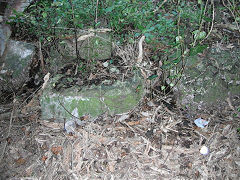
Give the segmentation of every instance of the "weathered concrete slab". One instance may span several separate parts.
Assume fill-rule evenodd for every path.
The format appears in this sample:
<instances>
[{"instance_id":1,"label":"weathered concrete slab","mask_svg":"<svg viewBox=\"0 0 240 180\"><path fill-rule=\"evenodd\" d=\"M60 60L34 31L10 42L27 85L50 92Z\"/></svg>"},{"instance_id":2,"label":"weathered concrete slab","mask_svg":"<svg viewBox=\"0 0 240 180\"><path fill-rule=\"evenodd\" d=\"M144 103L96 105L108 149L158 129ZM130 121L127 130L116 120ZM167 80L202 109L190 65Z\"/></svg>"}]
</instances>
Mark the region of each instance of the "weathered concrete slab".
<instances>
[{"instance_id":1,"label":"weathered concrete slab","mask_svg":"<svg viewBox=\"0 0 240 180\"><path fill-rule=\"evenodd\" d=\"M83 31L86 33L81 33L78 35L78 39L84 39L78 41L78 47L80 58L87 60L88 62L97 60L101 60L110 59L112 55L112 42L111 35L107 32L99 32ZM70 60L71 62L76 59L77 59L76 52L76 46L75 42L74 37L72 37L68 39L64 38L58 42L58 50L54 45L51 49L51 52L49 53L51 56L49 63L49 67L50 71L57 73L57 70L66 65L64 64L69 64Z\"/></svg>"},{"instance_id":2,"label":"weathered concrete slab","mask_svg":"<svg viewBox=\"0 0 240 180\"><path fill-rule=\"evenodd\" d=\"M42 115L42 119L55 119L56 122L63 122L64 118L68 121L74 119L73 115L79 117L89 114L93 118L98 116L106 112L112 115L114 114L123 113L128 111L137 105L139 101L143 94L143 88L138 88L142 86L142 79L140 75L136 73L135 77L130 80L123 82L118 81L112 85L104 85L104 84L97 86L93 85L90 87L83 87L80 91L80 87L74 87L66 89L61 92L57 92L53 88L56 82L60 77L59 75L51 80L47 87L44 91L40 99L41 105Z\"/></svg>"},{"instance_id":3,"label":"weathered concrete slab","mask_svg":"<svg viewBox=\"0 0 240 180\"><path fill-rule=\"evenodd\" d=\"M217 106L222 102L227 100L225 99L231 95L240 95L240 49L236 48L231 50L224 49L210 48L205 54L205 56L196 56L188 58L184 74L181 81L178 85L177 90L180 96L179 99L179 103L189 109L198 109L207 108Z\"/></svg>"},{"instance_id":4,"label":"weathered concrete slab","mask_svg":"<svg viewBox=\"0 0 240 180\"><path fill-rule=\"evenodd\" d=\"M95 32L91 31L86 31L86 33L79 33L78 36L78 48L80 57L87 60L100 60L107 59L111 58L112 50L112 42L111 35L107 32L98 32L98 30L95 30ZM62 41L60 44L61 51L64 56L68 56L71 60L76 58L76 47L75 40L76 39L72 38L71 39L67 39Z\"/></svg>"}]
</instances>

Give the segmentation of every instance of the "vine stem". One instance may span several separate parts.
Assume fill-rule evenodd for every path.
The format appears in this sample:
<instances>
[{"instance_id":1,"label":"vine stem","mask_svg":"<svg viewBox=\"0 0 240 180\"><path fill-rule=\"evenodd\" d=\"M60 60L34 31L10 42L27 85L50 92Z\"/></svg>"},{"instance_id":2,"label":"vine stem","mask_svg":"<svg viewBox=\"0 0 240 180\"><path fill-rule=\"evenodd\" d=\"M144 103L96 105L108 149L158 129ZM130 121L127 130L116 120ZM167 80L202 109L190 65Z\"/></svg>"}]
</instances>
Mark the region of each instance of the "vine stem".
<instances>
[{"instance_id":1,"label":"vine stem","mask_svg":"<svg viewBox=\"0 0 240 180\"><path fill-rule=\"evenodd\" d=\"M208 3L209 0L207 0L205 5L203 15L202 13L199 27L198 31L199 29L199 33L200 33L202 28L203 22L203 16L205 15ZM195 38L193 43L192 47L195 47L197 40L197 38Z\"/></svg>"},{"instance_id":2,"label":"vine stem","mask_svg":"<svg viewBox=\"0 0 240 180\"><path fill-rule=\"evenodd\" d=\"M212 18L211 27L207 35L200 43L204 41L204 40L208 38L211 33L213 29L215 17L215 6L213 0L212 3L213 7L213 11Z\"/></svg>"},{"instance_id":3,"label":"vine stem","mask_svg":"<svg viewBox=\"0 0 240 180\"><path fill-rule=\"evenodd\" d=\"M231 9L232 6L232 9L235 9L229 0L226 1L230 4L231 7L230 7L226 5L224 0L222 0L222 2L224 6L225 7L230 11L233 16L237 27L239 32L240 32L240 27L236 19L236 17L234 13Z\"/></svg>"},{"instance_id":4,"label":"vine stem","mask_svg":"<svg viewBox=\"0 0 240 180\"><path fill-rule=\"evenodd\" d=\"M75 43L75 47L77 58L77 60L80 59L78 48L78 43L77 38L78 40L77 34L77 30L75 22L75 14L74 7L72 1L73 0L68 0L70 5L71 5L72 11L72 15L74 30L74 35Z\"/></svg>"},{"instance_id":5,"label":"vine stem","mask_svg":"<svg viewBox=\"0 0 240 180\"><path fill-rule=\"evenodd\" d=\"M97 0L96 6L95 19L95 27L98 21L98 8L99 0Z\"/></svg>"}]
</instances>

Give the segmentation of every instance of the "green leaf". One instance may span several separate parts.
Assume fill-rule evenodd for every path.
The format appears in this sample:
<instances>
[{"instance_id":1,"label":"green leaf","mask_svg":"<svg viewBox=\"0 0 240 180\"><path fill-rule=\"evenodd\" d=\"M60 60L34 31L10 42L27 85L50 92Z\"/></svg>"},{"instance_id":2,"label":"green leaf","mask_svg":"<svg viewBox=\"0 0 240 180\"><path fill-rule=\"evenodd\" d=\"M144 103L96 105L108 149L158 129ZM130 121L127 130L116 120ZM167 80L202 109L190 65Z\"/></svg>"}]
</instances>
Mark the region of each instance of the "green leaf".
<instances>
[{"instance_id":1,"label":"green leaf","mask_svg":"<svg viewBox=\"0 0 240 180\"><path fill-rule=\"evenodd\" d=\"M174 87L174 84L172 83L168 84L171 86L169 87Z\"/></svg>"},{"instance_id":2,"label":"green leaf","mask_svg":"<svg viewBox=\"0 0 240 180\"><path fill-rule=\"evenodd\" d=\"M152 75L147 78L150 80L152 80L158 77L158 75Z\"/></svg>"},{"instance_id":3,"label":"green leaf","mask_svg":"<svg viewBox=\"0 0 240 180\"><path fill-rule=\"evenodd\" d=\"M205 45L197 45L197 46L190 49L190 56L194 56L198 54L198 53L202 53L204 49L205 49L209 46Z\"/></svg>"},{"instance_id":4,"label":"green leaf","mask_svg":"<svg viewBox=\"0 0 240 180\"><path fill-rule=\"evenodd\" d=\"M137 37L141 35L141 33L135 33L135 35L133 36Z\"/></svg>"},{"instance_id":5,"label":"green leaf","mask_svg":"<svg viewBox=\"0 0 240 180\"><path fill-rule=\"evenodd\" d=\"M172 75L167 78L172 79L178 78L177 77L177 75Z\"/></svg>"},{"instance_id":6,"label":"green leaf","mask_svg":"<svg viewBox=\"0 0 240 180\"><path fill-rule=\"evenodd\" d=\"M206 36L206 32L205 31L201 31L201 33L199 30L195 30L194 32L193 30L194 38L194 39L201 40L199 39L204 39Z\"/></svg>"},{"instance_id":7,"label":"green leaf","mask_svg":"<svg viewBox=\"0 0 240 180\"><path fill-rule=\"evenodd\" d=\"M237 111L240 112L240 107L239 108L238 106Z\"/></svg>"},{"instance_id":8,"label":"green leaf","mask_svg":"<svg viewBox=\"0 0 240 180\"><path fill-rule=\"evenodd\" d=\"M95 41L95 45L99 46L97 45L99 45L99 40L97 38Z\"/></svg>"},{"instance_id":9,"label":"green leaf","mask_svg":"<svg viewBox=\"0 0 240 180\"><path fill-rule=\"evenodd\" d=\"M240 135L240 128L237 128L237 131Z\"/></svg>"},{"instance_id":10,"label":"green leaf","mask_svg":"<svg viewBox=\"0 0 240 180\"><path fill-rule=\"evenodd\" d=\"M179 58L176 59L172 61L173 63L174 64L178 64L181 60L180 56Z\"/></svg>"},{"instance_id":11,"label":"green leaf","mask_svg":"<svg viewBox=\"0 0 240 180\"><path fill-rule=\"evenodd\" d=\"M114 8L114 6L112 6L107 8L106 7L105 12L108 12L106 13L111 12L112 12Z\"/></svg>"},{"instance_id":12,"label":"green leaf","mask_svg":"<svg viewBox=\"0 0 240 180\"><path fill-rule=\"evenodd\" d=\"M212 22L212 19L206 16L203 16L203 19L207 22Z\"/></svg>"},{"instance_id":13,"label":"green leaf","mask_svg":"<svg viewBox=\"0 0 240 180\"><path fill-rule=\"evenodd\" d=\"M47 17L47 13L45 12L42 13L43 18L46 18Z\"/></svg>"},{"instance_id":14,"label":"green leaf","mask_svg":"<svg viewBox=\"0 0 240 180\"><path fill-rule=\"evenodd\" d=\"M172 11L173 16L174 15L177 15L178 13L174 11Z\"/></svg>"},{"instance_id":15,"label":"green leaf","mask_svg":"<svg viewBox=\"0 0 240 180\"><path fill-rule=\"evenodd\" d=\"M177 44L178 43L179 43L183 41L183 40L182 36L177 36L175 39Z\"/></svg>"},{"instance_id":16,"label":"green leaf","mask_svg":"<svg viewBox=\"0 0 240 180\"><path fill-rule=\"evenodd\" d=\"M48 39L46 40L51 41L51 37L50 36L46 38Z\"/></svg>"},{"instance_id":17,"label":"green leaf","mask_svg":"<svg viewBox=\"0 0 240 180\"><path fill-rule=\"evenodd\" d=\"M59 24L61 22L61 18L59 18L56 24Z\"/></svg>"},{"instance_id":18,"label":"green leaf","mask_svg":"<svg viewBox=\"0 0 240 180\"><path fill-rule=\"evenodd\" d=\"M81 23L76 25L78 26L77 27L81 29L85 26Z\"/></svg>"},{"instance_id":19,"label":"green leaf","mask_svg":"<svg viewBox=\"0 0 240 180\"><path fill-rule=\"evenodd\" d=\"M197 38L201 39L204 39L206 37L206 33L207 32L203 31L199 33L199 37Z\"/></svg>"},{"instance_id":20,"label":"green leaf","mask_svg":"<svg viewBox=\"0 0 240 180\"><path fill-rule=\"evenodd\" d=\"M150 33L144 33L144 36L147 38L152 38L154 36Z\"/></svg>"},{"instance_id":21,"label":"green leaf","mask_svg":"<svg viewBox=\"0 0 240 180\"><path fill-rule=\"evenodd\" d=\"M101 23L102 22L97 22L95 26L95 27L99 27Z\"/></svg>"},{"instance_id":22,"label":"green leaf","mask_svg":"<svg viewBox=\"0 0 240 180\"><path fill-rule=\"evenodd\" d=\"M197 35L200 31L199 30L196 30L192 32L194 33L192 34Z\"/></svg>"},{"instance_id":23,"label":"green leaf","mask_svg":"<svg viewBox=\"0 0 240 180\"><path fill-rule=\"evenodd\" d=\"M134 44L134 42L135 42L133 38L130 38L129 41L130 44Z\"/></svg>"},{"instance_id":24,"label":"green leaf","mask_svg":"<svg viewBox=\"0 0 240 180\"><path fill-rule=\"evenodd\" d=\"M153 26L151 27L146 31L150 32L154 30L156 28Z\"/></svg>"},{"instance_id":25,"label":"green leaf","mask_svg":"<svg viewBox=\"0 0 240 180\"><path fill-rule=\"evenodd\" d=\"M160 68L165 69L169 69L173 67L174 65L171 63L167 63L165 64Z\"/></svg>"}]
</instances>

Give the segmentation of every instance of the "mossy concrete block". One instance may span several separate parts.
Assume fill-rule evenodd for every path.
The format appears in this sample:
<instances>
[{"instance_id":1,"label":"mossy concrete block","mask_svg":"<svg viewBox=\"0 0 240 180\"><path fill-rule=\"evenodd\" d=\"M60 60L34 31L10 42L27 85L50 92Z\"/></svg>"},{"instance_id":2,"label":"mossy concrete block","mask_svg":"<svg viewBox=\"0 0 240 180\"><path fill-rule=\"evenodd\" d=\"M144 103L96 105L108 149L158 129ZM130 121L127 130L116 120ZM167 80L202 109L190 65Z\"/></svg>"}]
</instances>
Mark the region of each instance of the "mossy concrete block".
<instances>
[{"instance_id":1,"label":"mossy concrete block","mask_svg":"<svg viewBox=\"0 0 240 180\"><path fill-rule=\"evenodd\" d=\"M78 34L78 38L89 35L90 36L85 39L77 42L79 54L80 58L87 60L89 62L93 61L110 59L112 56L113 47L112 46L112 37L110 33L108 32L92 32L87 31L84 33L80 33ZM59 69L70 62L77 59L76 50L76 45L75 40L73 35L72 37L67 39L66 38L60 39L58 45L58 49L54 46L51 47L50 53L49 53L51 57L48 60L50 72L51 71L56 73L58 69ZM81 63L80 59L78 62Z\"/></svg>"},{"instance_id":2,"label":"mossy concrete block","mask_svg":"<svg viewBox=\"0 0 240 180\"><path fill-rule=\"evenodd\" d=\"M112 50L112 42L111 35L108 33L104 32L99 32L94 35L96 36L91 37L84 41L82 43L80 50L80 56L85 59L90 60L100 60L107 59L111 58Z\"/></svg>"},{"instance_id":3,"label":"mossy concrete block","mask_svg":"<svg viewBox=\"0 0 240 180\"><path fill-rule=\"evenodd\" d=\"M90 115L90 117L94 118L106 112L111 115L127 112L136 106L143 95L142 80L141 76L137 73L132 79L123 82L119 81L116 82L112 85L101 85L97 86L93 85L90 87L84 87L80 88L76 86L58 92L54 90L54 85L61 76L57 76L51 80L51 81L43 92L42 96L40 98L42 114L42 119L53 119L57 122L61 122L69 120L74 119L73 115L74 116L80 117L84 115Z\"/></svg>"},{"instance_id":4,"label":"mossy concrete block","mask_svg":"<svg viewBox=\"0 0 240 180\"><path fill-rule=\"evenodd\" d=\"M179 92L179 104L193 110L211 107L221 104L221 102L224 102L229 95L240 95L240 70L239 72L240 64L240 50L236 48L231 50L224 50L218 51L214 48L210 48L206 53L206 57L193 56L195 57L190 57L186 60L186 64L185 71L181 80L177 87L177 91Z\"/></svg>"},{"instance_id":5,"label":"mossy concrete block","mask_svg":"<svg viewBox=\"0 0 240 180\"><path fill-rule=\"evenodd\" d=\"M88 32L84 33L79 33L78 35L79 39L81 37L87 37L82 39L84 40L80 40L77 42L79 54L81 58L88 60L102 60L111 58L112 50L112 41L111 34L108 32ZM59 45L60 48L62 53L65 57L64 58L70 59L74 59L77 57L76 54L76 45L74 37L73 38L62 40Z\"/></svg>"}]
</instances>

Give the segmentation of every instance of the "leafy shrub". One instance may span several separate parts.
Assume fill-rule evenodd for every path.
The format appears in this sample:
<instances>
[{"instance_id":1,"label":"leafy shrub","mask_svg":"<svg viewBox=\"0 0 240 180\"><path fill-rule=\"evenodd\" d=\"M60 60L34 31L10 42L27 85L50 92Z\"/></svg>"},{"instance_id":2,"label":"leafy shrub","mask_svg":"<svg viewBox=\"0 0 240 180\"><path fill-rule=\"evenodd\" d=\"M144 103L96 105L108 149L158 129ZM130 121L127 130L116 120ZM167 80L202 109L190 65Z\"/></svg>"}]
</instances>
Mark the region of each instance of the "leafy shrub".
<instances>
[{"instance_id":1,"label":"leafy shrub","mask_svg":"<svg viewBox=\"0 0 240 180\"><path fill-rule=\"evenodd\" d=\"M133 40L143 35L146 37L146 42L150 44L161 44L167 47L157 54L157 46L152 46L153 55L152 59L163 61L163 70L169 73L171 69L174 74L168 73L165 77L172 80L181 78L182 69L184 65L183 60L186 55L195 55L207 47L201 43L206 36L206 32L202 30L203 22L211 22L211 18L207 16L211 13L211 8L207 8L202 2L198 4L190 1L172 1L136 0L103 0L99 1L87 0L54 0L53 3L48 0L40 0L29 8L27 12L21 13L16 12L16 16L11 20L19 26L23 27L28 34L35 37L40 40L44 39L49 40L74 33L73 29L77 30L100 27L111 28L116 38L121 43ZM162 59L161 56L168 57ZM181 66L178 65L182 62Z\"/></svg>"}]
</instances>

